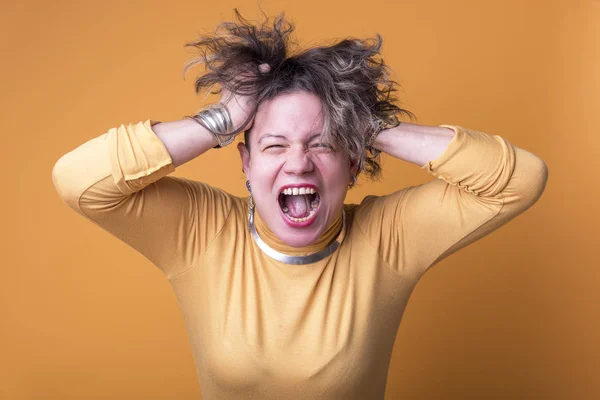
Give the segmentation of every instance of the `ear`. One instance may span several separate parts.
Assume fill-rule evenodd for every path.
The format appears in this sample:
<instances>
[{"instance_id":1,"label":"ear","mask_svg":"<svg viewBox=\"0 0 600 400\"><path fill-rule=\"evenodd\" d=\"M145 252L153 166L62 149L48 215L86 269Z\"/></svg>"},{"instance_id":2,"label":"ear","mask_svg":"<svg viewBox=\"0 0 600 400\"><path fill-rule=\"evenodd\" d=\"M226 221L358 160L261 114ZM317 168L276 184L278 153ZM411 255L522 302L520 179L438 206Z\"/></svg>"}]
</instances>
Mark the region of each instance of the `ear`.
<instances>
[{"instance_id":1,"label":"ear","mask_svg":"<svg viewBox=\"0 0 600 400\"><path fill-rule=\"evenodd\" d=\"M350 160L349 163L350 170L349 168L350 175L350 182L352 181L352 177L356 176L358 171L359 166L358 161L354 161Z\"/></svg>"},{"instance_id":2,"label":"ear","mask_svg":"<svg viewBox=\"0 0 600 400\"><path fill-rule=\"evenodd\" d=\"M245 144L240 142L239 144L238 142L237 148L239 152L242 164L242 169L248 180L250 179L250 155L248 150Z\"/></svg>"}]
</instances>

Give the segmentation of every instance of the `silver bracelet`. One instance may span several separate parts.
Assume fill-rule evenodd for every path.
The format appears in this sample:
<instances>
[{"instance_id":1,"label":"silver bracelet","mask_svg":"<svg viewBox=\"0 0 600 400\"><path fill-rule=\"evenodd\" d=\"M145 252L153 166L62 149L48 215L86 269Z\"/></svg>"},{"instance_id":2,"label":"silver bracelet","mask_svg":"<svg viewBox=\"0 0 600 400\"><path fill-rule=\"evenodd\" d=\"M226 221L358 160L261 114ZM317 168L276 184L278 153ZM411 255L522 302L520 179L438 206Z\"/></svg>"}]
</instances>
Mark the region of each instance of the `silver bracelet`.
<instances>
[{"instance_id":1,"label":"silver bracelet","mask_svg":"<svg viewBox=\"0 0 600 400\"><path fill-rule=\"evenodd\" d=\"M193 116L185 116L185 118L193 120L211 132L218 144L213 148L221 148L233 142L236 135L231 133L235 131L234 129L230 114L225 104L220 103L205 106Z\"/></svg>"},{"instance_id":2,"label":"silver bracelet","mask_svg":"<svg viewBox=\"0 0 600 400\"><path fill-rule=\"evenodd\" d=\"M401 123L395 115L389 117L390 122L385 121L373 114L372 120L372 124L373 128L372 132L366 142L366 147L372 147L373 143L374 143L376 138L381 131L385 129L389 129L397 126Z\"/></svg>"}]
</instances>

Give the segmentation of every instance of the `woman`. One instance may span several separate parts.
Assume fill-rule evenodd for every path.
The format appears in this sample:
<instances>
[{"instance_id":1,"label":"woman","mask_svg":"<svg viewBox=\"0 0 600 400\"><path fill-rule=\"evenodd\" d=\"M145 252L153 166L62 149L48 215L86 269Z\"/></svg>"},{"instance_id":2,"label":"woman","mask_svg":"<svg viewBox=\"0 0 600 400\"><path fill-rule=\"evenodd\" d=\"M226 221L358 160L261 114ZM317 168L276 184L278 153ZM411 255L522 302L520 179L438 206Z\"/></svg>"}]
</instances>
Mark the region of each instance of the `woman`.
<instances>
[{"instance_id":1,"label":"woman","mask_svg":"<svg viewBox=\"0 0 600 400\"><path fill-rule=\"evenodd\" d=\"M53 169L53 180L60 197L74 210L138 250L166 274L179 301L191 342L203 399L383 399L393 342L409 296L422 275L439 261L498 228L530 207L543 194L548 168L540 158L498 137L452 125L429 127L397 122L394 115L411 114L397 107L391 95L395 89L379 56L381 41L350 40L290 55L288 39L293 27L280 16L270 25L253 26L238 15L238 22L223 24L215 34L190 44L201 52L187 67L203 61L210 71L195 82L198 91L222 86L222 102L176 122L147 121L113 128L60 158ZM168 176L175 168L215 147L226 147L241 130L246 138L238 147L250 197L239 198L200 182ZM439 179L382 196L368 196L359 205L343 203L348 189L362 172L377 178L379 151L415 164Z\"/></svg>"}]
</instances>

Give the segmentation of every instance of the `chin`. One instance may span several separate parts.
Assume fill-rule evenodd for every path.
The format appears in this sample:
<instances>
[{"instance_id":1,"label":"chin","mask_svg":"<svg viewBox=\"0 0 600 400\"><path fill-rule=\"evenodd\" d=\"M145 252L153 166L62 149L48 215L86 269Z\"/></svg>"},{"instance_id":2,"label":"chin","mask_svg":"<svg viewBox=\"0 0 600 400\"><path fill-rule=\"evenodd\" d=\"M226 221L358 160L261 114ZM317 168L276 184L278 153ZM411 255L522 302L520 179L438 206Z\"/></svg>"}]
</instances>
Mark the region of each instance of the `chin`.
<instances>
[{"instance_id":1,"label":"chin","mask_svg":"<svg viewBox=\"0 0 600 400\"><path fill-rule=\"evenodd\" d=\"M304 218L295 220L283 210L281 201L278 208L278 221L274 223L278 228L276 235L282 242L291 247L302 247L310 245L317 241L324 230L322 222L321 207L317 206L310 210L309 214Z\"/></svg>"}]
</instances>

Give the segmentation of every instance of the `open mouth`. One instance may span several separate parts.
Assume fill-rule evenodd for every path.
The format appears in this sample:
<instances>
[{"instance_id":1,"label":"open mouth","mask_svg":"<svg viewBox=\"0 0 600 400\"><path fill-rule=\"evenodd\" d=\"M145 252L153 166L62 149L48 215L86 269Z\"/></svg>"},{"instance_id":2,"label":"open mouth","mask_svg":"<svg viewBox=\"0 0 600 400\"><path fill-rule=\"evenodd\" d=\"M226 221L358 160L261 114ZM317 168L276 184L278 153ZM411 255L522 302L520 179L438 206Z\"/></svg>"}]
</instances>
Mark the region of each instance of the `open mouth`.
<instances>
[{"instance_id":1,"label":"open mouth","mask_svg":"<svg viewBox=\"0 0 600 400\"><path fill-rule=\"evenodd\" d=\"M312 186L302 186L298 187L288 187L282 190L278 198L279 204L282 211L286 218L296 223L303 223L311 220L315 215L318 209L320 201L320 197L316 188Z\"/></svg>"}]
</instances>

